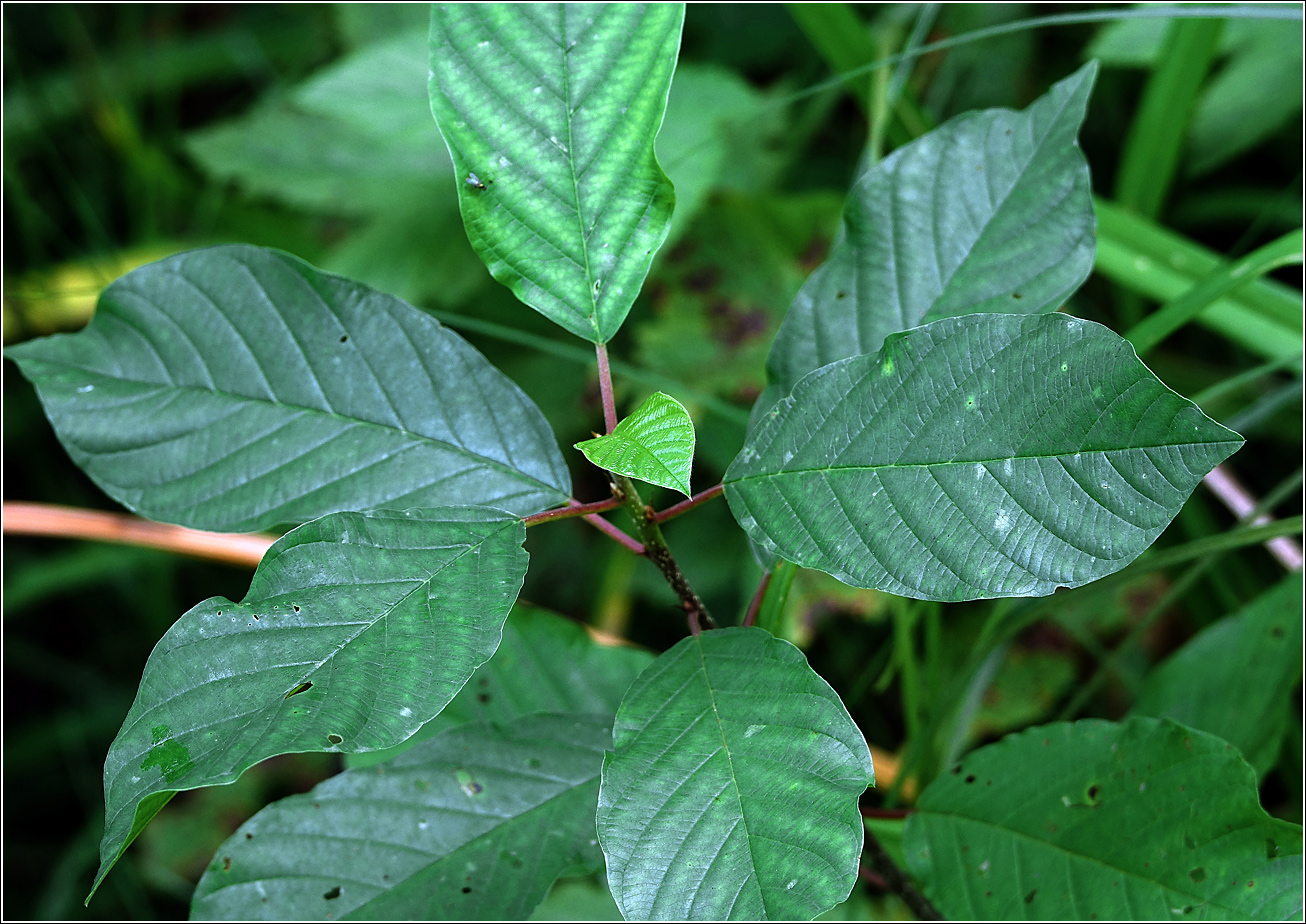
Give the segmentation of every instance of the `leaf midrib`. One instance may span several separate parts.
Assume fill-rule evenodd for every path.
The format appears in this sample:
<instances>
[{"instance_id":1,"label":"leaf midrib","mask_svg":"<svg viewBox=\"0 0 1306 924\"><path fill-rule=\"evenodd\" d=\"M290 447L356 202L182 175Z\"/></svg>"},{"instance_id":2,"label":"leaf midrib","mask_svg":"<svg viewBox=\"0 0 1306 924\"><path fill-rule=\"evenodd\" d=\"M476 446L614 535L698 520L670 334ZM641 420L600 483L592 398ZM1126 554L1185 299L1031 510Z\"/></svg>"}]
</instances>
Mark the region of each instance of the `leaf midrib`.
<instances>
[{"instance_id":1,"label":"leaf midrib","mask_svg":"<svg viewBox=\"0 0 1306 924\"><path fill-rule=\"evenodd\" d=\"M459 444L411 431L401 426L395 426L339 413L282 401L237 394L215 388L207 389L196 385L152 382L126 377L115 377L102 370L64 361L43 360L50 365L77 371L105 382L181 392L191 392L223 399L237 403L262 404L322 418L334 419L351 425L372 428L381 432L399 434L418 443L434 444L466 456L498 471L562 497L563 491L501 461L485 456Z\"/></svg>"},{"instance_id":2,"label":"leaf midrib","mask_svg":"<svg viewBox=\"0 0 1306 924\"><path fill-rule=\"evenodd\" d=\"M1115 453L1130 453L1156 449L1161 449L1229 445L1242 445L1239 441L1226 440L1222 441L1197 441L1185 443L1155 444L1108 449L1087 449L1049 454L1038 454L967 460L947 460L935 462L862 464L807 468L781 469L725 479L726 484L738 484L747 481L779 477L788 475L821 474L833 472L876 472L887 469L931 469L950 466L971 466L1031 460L1052 459L1059 460L1079 454L1101 455L1105 456Z\"/></svg>"},{"instance_id":3,"label":"leaf midrib","mask_svg":"<svg viewBox=\"0 0 1306 924\"><path fill-rule=\"evenodd\" d=\"M567 143L566 158L576 204L575 210L584 265L586 295L590 308L587 318L599 342L604 342L598 316L598 304L594 289L594 278L592 273L589 250L589 239L586 230L579 187L580 182L575 155L573 128L573 111L571 107L571 88L569 60L572 48L566 47L566 4L559 4L559 32L562 48L563 63L560 69L564 100Z\"/></svg>"}]
</instances>

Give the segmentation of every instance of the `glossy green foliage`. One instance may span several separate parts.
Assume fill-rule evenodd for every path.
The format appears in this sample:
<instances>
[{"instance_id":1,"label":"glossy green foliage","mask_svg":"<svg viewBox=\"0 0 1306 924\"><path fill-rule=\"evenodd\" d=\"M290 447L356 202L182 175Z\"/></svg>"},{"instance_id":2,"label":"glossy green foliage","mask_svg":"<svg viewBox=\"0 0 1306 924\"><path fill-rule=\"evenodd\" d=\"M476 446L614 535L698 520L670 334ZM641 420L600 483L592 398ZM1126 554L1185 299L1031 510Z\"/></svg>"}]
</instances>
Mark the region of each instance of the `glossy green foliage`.
<instances>
[{"instance_id":1,"label":"glossy green foliage","mask_svg":"<svg viewBox=\"0 0 1306 924\"><path fill-rule=\"evenodd\" d=\"M607 859L608 881L618 905L627 919L808 919L846 899L852 886L863 839L857 799L875 777L867 744L836 694L793 646L757 628L726 628L682 640L656 660L632 685L616 717L613 754L605 756L598 812L599 839Z\"/></svg>"},{"instance_id":2,"label":"glossy green foliage","mask_svg":"<svg viewBox=\"0 0 1306 924\"><path fill-rule=\"evenodd\" d=\"M982 312L1033 314L1055 310L1081 285L1092 268L1094 223L1088 166L1076 140L1096 74L1092 62L1058 84L1025 111L991 110L961 115L869 168L855 183L845 210L843 235L826 262L802 287L777 335L767 366L778 397L788 394L803 375L833 361L878 350L888 335L940 318Z\"/></svg>"},{"instance_id":3,"label":"glossy green foliage","mask_svg":"<svg viewBox=\"0 0 1306 924\"><path fill-rule=\"evenodd\" d=\"M1221 740L1165 720L1140 718L1121 724L1092 720L1033 728L972 753L923 792L904 830L905 859L943 916L958 919L1130 920L1293 919L1302 915L1301 828L1270 817L1259 805L1254 771Z\"/></svg>"},{"instance_id":4,"label":"glossy green foliage","mask_svg":"<svg viewBox=\"0 0 1306 924\"><path fill-rule=\"evenodd\" d=\"M430 92L432 110L454 161L463 218L470 241L496 279L510 287L520 299L579 337L600 343L610 340L622 323L669 228L675 193L654 156L654 141L665 107L679 46L684 7L676 4L432 5Z\"/></svg>"},{"instance_id":5,"label":"glossy green foliage","mask_svg":"<svg viewBox=\"0 0 1306 924\"><path fill-rule=\"evenodd\" d=\"M390 747L406 739L441 710L498 647L502 625L527 573L522 520L490 508L459 508L334 514L292 530L268 550L242 603L212 597L188 612L167 632L147 661L137 697L109 751L104 772L106 818L97 886L128 844L174 791L230 782L254 763L277 754L308 751L362 751Z\"/></svg>"},{"instance_id":6,"label":"glossy green foliage","mask_svg":"<svg viewBox=\"0 0 1306 924\"><path fill-rule=\"evenodd\" d=\"M1262 774L1272 765L1277 755L1289 717L1284 705L1302 673L1302 576L1294 573L1236 613L1207 627L1148 675L1132 710L1136 714L1170 718L1194 728L1211 733L1237 746L1246 759Z\"/></svg>"},{"instance_id":7,"label":"glossy green foliage","mask_svg":"<svg viewBox=\"0 0 1306 924\"><path fill-rule=\"evenodd\" d=\"M285 253L235 244L181 254L130 272L105 289L91 324L79 333L32 341L6 351L37 386L45 409L69 454L106 493L142 516L201 529L240 531L301 522L338 510L469 504L495 506L523 516L558 504L570 495L570 477L547 422L527 396L456 334L398 299L322 272Z\"/></svg>"},{"instance_id":8,"label":"glossy green foliage","mask_svg":"<svg viewBox=\"0 0 1306 924\"><path fill-rule=\"evenodd\" d=\"M592 871L602 869L602 856L596 845L594 815L603 753L610 745L610 717L539 714L504 723L474 723L444 732L386 764L344 772L305 794L282 799L255 815L221 846L196 889L191 912L196 919L409 920L522 920L540 903L559 874L573 866Z\"/></svg>"},{"instance_id":9,"label":"glossy green foliage","mask_svg":"<svg viewBox=\"0 0 1306 924\"><path fill-rule=\"evenodd\" d=\"M648 397L635 411L618 423L614 432L575 444L591 463L605 470L690 494L690 480L695 442L695 435L693 422L684 406L668 395L658 392Z\"/></svg>"},{"instance_id":10,"label":"glossy green foliage","mask_svg":"<svg viewBox=\"0 0 1306 924\"><path fill-rule=\"evenodd\" d=\"M753 539L788 561L827 572L850 584L924 599L954 601L998 596L1047 595L1060 586L1076 587L1121 569L1156 540L1206 473L1241 445L1241 437L1207 418L1195 405L1168 389L1138 360L1125 340L1100 325L1060 315L1023 316L986 314L942 320L889 338L880 352L836 362L811 374L764 416L725 475L726 496L736 518Z\"/></svg>"},{"instance_id":11,"label":"glossy green foliage","mask_svg":"<svg viewBox=\"0 0 1306 924\"><path fill-rule=\"evenodd\" d=\"M354 767L377 764L449 728L474 722L508 723L524 715L540 712L614 716L628 687L655 656L643 648L598 644L578 622L519 601L504 624L502 639L492 658L480 667L447 707L403 744L389 750L346 755L347 765Z\"/></svg>"}]
</instances>

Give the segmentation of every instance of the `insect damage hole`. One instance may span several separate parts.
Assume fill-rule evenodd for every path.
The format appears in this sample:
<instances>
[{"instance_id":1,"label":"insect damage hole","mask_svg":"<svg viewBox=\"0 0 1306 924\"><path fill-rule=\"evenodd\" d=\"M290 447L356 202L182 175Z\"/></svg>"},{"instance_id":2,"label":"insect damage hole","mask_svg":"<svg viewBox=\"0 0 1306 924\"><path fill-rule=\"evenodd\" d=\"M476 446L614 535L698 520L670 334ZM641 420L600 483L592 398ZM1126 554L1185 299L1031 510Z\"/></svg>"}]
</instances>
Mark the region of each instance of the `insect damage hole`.
<instances>
[{"instance_id":1,"label":"insect damage hole","mask_svg":"<svg viewBox=\"0 0 1306 924\"><path fill-rule=\"evenodd\" d=\"M311 681L306 681L299 684L287 693L286 693L284 698L286 699L304 692L311 688L313 685Z\"/></svg>"},{"instance_id":2,"label":"insect damage hole","mask_svg":"<svg viewBox=\"0 0 1306 924\"><path fill-rule=\"evenodd\" d=\"M327 740L334 745L340 745L343 741L343 737L334 733L329 733L327 736Z\"/></svg>"},{"instance_id":3,"label":"insect damage hole","mask_svg":"<svg viewBox=\"0 0 1306 924\"><path fill-rule=\"evenodd\" d=\"M342 890L340 886L336 886L324 893L323 898L328 901L336 899L341 895Z\"/></svg>"}]
</instances>

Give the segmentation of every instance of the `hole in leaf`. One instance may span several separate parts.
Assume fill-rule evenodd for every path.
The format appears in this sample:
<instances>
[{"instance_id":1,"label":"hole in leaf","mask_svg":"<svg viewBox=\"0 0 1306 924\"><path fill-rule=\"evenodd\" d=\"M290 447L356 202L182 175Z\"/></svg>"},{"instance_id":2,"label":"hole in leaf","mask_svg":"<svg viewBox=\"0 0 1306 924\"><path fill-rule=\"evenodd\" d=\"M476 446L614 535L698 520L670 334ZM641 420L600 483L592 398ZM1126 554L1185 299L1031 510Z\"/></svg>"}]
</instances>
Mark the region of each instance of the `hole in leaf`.
<instances>
[{"instance_id":1,"label":"hole in leaf","mask_svg":"<svg viewBox=\"0 0 1306 924\"><path fill-rule=\"evenodd\" d=\"M246 831L245 836L245 840L249 840L253 838L253 834Z\"/></svg>"},{"instance_id":2,"label":"hole in leaf","mask_svg":"<svg viewBox=\"0 0 1306 924\"><path fill-rule=\"evenodd\" d=\"M463 894L467 894L471 893L472 889L468 886L464 886L461 890Z\"/></svg>"},{"instance_id":3,"label":"hole in leaf","mask_svg":"<svg viewBox=\"0 0 1306 924\"><path fill-rule=\"evenodd\" d=\"M483 704L487 704L490 700L490 695L487 693L482 693L478 695L478 701Z\"/></svg>"},{"instance_id":4,"label":"hole in leaf","mask_svg":"<svg viewBox=\"0 0 1306 924\"><path fill-rule=\"evenodd\" d=\"M965 778L964 783L970 784L976 781L976 776L973 774L968 774Z\"/></svg>"},{"instance_id":5,"label":"hole in leaf","mask_svg":"<svg viewBox=\"0 0 1306 924\"><path fill-rule=\"evenodd\" d=\"M1096 784L1091 784L1086 791L1086 796L1087 800L1090 805L1096 805L1100 803L1099 795L1100 791L1100 787Z\"/></svg>"},{"instance_id":6,"label":"hole in leaf","mask_svg":"<svg viewBox=\"0 0 1306 924\"><path fill-rule=\"evenodd\" d=\"M256 614L252 614L252 618L256 621L257 621L261 618Z\"/></svg>"},{"instance_id":7,"label":"hole in leaf","mask_svg":"<svg viewBox=\"0 0 1306 924\"><path fill-rule=\"evenodd\" d=\"M332 744L339 744L343 742L343 738L339 735L334 733L330 733L327 737L328 741Z\"/></svg>"},{"instance_id":8,"label":"hole in leaf","mask_svg":"<svg viewBox=\"0 0 1306 924\"><path fill-rule=\"evenodd\" d=\"M323 897L326 900L333 900L337 898L341 895L341 887L337 886L324 893Z\"/></svg>"},{"instance_id":9,"label":"hole in leaf","mask_svg":"<svg viewBox=\"0 0 1306 924\"><path fill-rule=\"evenodd\" d=\"M299 684L287 693L284 698L288 699L293 696L304 692L311 688L313 685L311 681L306 681Z\"/></svg>"},{"instance_id":10,"label":"hole in leaf","mask_svg":"<svg viewBox=\"0 0 1306 924\"><path fill-rule=\"evenodd\" d=\"M957 766L953 768L951 772L955 775L959 775L963 769L961 765L957 765Z\"/></svg>"},{"instance_id":11,"label":"hole in leaf","mask_svg":"<svg viewBox=\"0 0 1306 924\"><path fill-rule=\"evenodd\" d=\"M291 604L294 612L299 613L300 609L299 605L295 604Z\"/></svg>"},{"instance_id":12,"label":"hole in leaf","mask_svg":"<svg viewBox=\"0 0 1306 924\"><path fill-rule=\"evenodd\" d=\"M843 299L847 297L847 293L842 291L836 291L836 299Z\"/></svg>"},{"instance_id":13,"label":"hole in leaf","mask_svg":"<svg viewBox=\"0 0 1306 924\"><path fill-rule=\"evenodd\" d=\"M1027 904L1031 904L1034 900L1036 895L1037 889L1033 889L1024 898L1024 902Z\"/></svg>"},{"instance_id":14,"label":"hole in leaf","mask_svg":"<svg viewBox=\"0 0 1306 924\"><path fill-rule=\"evenodd\" d=\"M1200 866L1189 871L1189 878L1195 883L1201 883L1206 877L1206 870Z\"/></svg>"},{"instance_id":15,"label":"hole in leaf","mask_svg":"<svg viewBox=\"0 0 1306 924\"><path fill-rule=\"evenodd\" d=\"M1012 298L1018 300L1022 299L1023 297L1022 293L1018 293L1012 292Z\"/></svg>"},{"instance_id":16,"label":"hole in leaf","mask_svg":"<svg viewBox=\"0 0 1306 924\"><path fill-rule=\"evenodd\" d=\"M231 869L232 861L231 857L223 857L223 865L222 867L224 871L228 871Z\"/></svg>"},{"instance_id":17,"label":"hole in leaf","mask_svg":"<svg viewBox=\"0 0 1306 924\"><path fill-rule=\"evenodd\" d=\"M342 335L339 340L340 343L346 343L348 340L348 336L346 335Z\"/></svg>"}]
</instances>

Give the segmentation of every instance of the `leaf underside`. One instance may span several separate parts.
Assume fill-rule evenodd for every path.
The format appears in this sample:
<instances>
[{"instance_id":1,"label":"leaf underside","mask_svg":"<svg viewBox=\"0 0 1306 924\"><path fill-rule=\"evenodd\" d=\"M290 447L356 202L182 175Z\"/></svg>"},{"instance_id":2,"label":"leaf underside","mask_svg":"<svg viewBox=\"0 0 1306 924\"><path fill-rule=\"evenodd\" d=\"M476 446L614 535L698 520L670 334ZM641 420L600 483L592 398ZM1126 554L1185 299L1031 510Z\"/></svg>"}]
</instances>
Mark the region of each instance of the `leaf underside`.
<instances>
[{"instance_id":1,"label":"leaf underside","mask_svg":"<svg viewBox=\"0 0 1306 924\"><path fill-rule=\"evenodd\" d=\"M650 396L634 412L617 424L612 433L575 444L591 463L605 470L690 494L690 479L695 443L695 433L692 419L682 404L668 395L658 392Z\"/></svg>"},{"instance_id":2,"label":"leaf underside","mask_svg":"<svg viewBox=\"0 0 1306 924\"><path fill-rule=\"evenodd\" d=\"M1087 277L1093 266L1095 229L1089 169L1076 140L1096 74L1096 62L1089 62L1023 111L994 109L960 115L870 167L854 184L845 211L842 238L799 292L776 337L767 365L774 388L764 408L788 393L805 374L834 361L879 350L888 335L942 318L980 312L1036 314L1055 310Z\"/></svg>"},{"instance_id":3,"label":"leaf underside","mask_svg":"<svg viewBox=\"0 0 1306 924\"><path fill-rule=\"evenodd\" d=\"M613 753L605 757L599 801L598 828L612 894L626 919L809 919L847 898L855 879L862 845L862 826L856 800L875 778L867 745L836 694L809 666L797 648L757 628L728 628L686 638L656 660L632 685L616 717Z\"/></svg>"},{"instance_id":4,"label":"leaf underside","mask_svg":"<svg viewBox=\"0 0 1306 924\"><path fill-rule=\"evenodd\" d=\"M1059 315L1025 316L980 314L942 320L888 338L882 351L833 363L807 376L760 420L724 477L726 498L736 518L754 540L789 561L829 573L850 584L923 599L947 601L1051 593L1059 586L1076 587L1123 568L1156 540L1206 473L1241 446L1241 439L1162 384L1136 357L1127 342L1101 325Z\"/></svg>"},{"instance_id":5,"label":"leaf underside","mask_svg":"<svg viewBox=\"0 0 1306 924\"><path fill-rule=\"evenodd\" d=\"M159 642L146 665L137 696L104 764L106 819L96 888L131 840L175 791L231 782L254 763L277 754L312 751L358 751L390 747L407 738L439 712L498 647L503 622L522 585L527 566L522 520L490 508L456 508L333 514L295 529L276 542L261 562L243 603L213 597L187 612Z\"/></svg>"},{"instance_id":6,"label":"leaf underside","mask_svg":"<svg viewBox=\"0 0 1306 924\"><path fill-rule=\"evenodd\" d=\"M431 108L455 164L462 216L470 241L493 275L528 305L576 335L600 344L612 338L625 318L670 227L675 193L654 156L654 139L662 120L679 46L684 7L679 4L533 4L431 5Z\"/></svg>"},{"instance_id":7,"label":"leaf underside","mask_svg":"<svg viewBox=\"0 0 1306 924\"><path fill-rule=\"evenodd\" d=\"M449 730L381 766L346 771L304 794L283 799L260 811L223 844L195 890L191 916L197 919L521 920L539 904L558 875L573 865L595 872L603 866L595 840L594 818L602 753L610 746L610 717L538 714L505 724L476 723Z\"/></svg>"},{"instance_id":8,"label":"leaf underside","mask_svg":"<svg viewBox=\"0 0 1306 924\"><path fill-rule=\"evenodd\" d=\"M905 827L904 848L910 868L942 915L951 919L1046 920L1301 919L1301 827L1271 818L1259 805L1254 770L1220 739L1165 720L1139 718L1120 724L1089 720L1031 729L974 752L924 790Z\"/></svg>"},{"instance_id":9,"label":"leaf underside","mask_svg":"<svg viewBox=\"0 0 1306 924\"><path fill-rule=\"evenodd\" d=\"M36 386L47 414L73 460L111 497L145 517L195 528L234 532L297 523L340 510L488 504L523 516L560 503L570 495L570 479L550 427L532 401L460 337L406 303L340 277L328 275L285 253L234 244L177 255L131 272L104 290L90 326L78 333L32 341L6 351Z\"/></svg>"}]
</instances>

